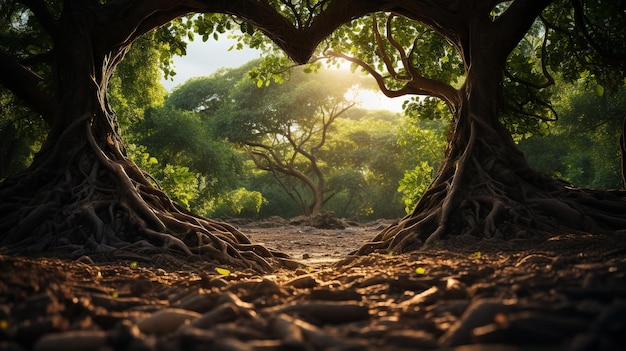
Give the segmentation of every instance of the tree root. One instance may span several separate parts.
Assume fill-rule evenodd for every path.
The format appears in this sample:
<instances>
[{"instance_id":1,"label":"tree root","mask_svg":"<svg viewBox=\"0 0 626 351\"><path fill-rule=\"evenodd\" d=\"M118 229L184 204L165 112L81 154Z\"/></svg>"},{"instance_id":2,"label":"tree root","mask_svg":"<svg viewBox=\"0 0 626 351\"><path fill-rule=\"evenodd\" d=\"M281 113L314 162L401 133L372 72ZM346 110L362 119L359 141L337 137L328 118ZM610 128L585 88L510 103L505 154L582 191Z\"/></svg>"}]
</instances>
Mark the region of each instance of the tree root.
<instances>
[{"instance_id":1,"label":"tree root","mask_svg":"<svg viewBox=\"0 0 626 351\"><path fill-rule=\"evenodd\" d=\"M450 151L434 182L410 215L380 232L372 241L365 244L354 253L361 255L377 252L402 253L442 243L446 239L452 241L461 236L469 236L479 239L507 240L517 238L547 237L563 234L586 233L626 233L626 191L606 191L575 188L532 169L521 154L515 148L495 137L498 132L473 118L468 140L460 152Z\"/></svg>"},{"instance_id":2,"label":"tree root","mask_svg":"<svg viewBox=\"0 0 626 351\"><path fill-rule=\"evenodd\" d=\"M214 264L253 269L257 271L270 271L282 265L294 266L285 256L258 245L253 245L245 235L231 225L196 216L172 202L166 194L154 187L132 161L123 154L116 142L109 137L102 143L97 142L86 116L65 131L64 138L78 138L70 131L78 131L80 125L84 126L85 142L58 142L23 173L0 184L0 246L4 246L4 251L21 254L52 255L74 258L87 255L96 261L116 260L122 257L143 257L147 260L177 265L186 262L202 261ZM73 147L61 151L63 145Z\"/></svg>"}]
</instances>

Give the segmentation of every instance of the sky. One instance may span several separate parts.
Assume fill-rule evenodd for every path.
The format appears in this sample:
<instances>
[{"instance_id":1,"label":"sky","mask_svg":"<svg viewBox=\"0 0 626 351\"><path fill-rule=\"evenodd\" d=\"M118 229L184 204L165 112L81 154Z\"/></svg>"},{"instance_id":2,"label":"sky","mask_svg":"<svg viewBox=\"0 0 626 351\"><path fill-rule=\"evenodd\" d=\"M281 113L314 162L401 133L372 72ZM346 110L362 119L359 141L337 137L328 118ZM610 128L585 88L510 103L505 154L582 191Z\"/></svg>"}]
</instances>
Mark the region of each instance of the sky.
<instances>
[{"instance_id":1,"label":"sky","mask_svg":"<svg viewBox=\"0 0 626 351\"><path fill-rule=\"evenodd\" d=\"M210 39L206 42L197 40L188 44L186 56L174 58L174 69L176 74L172 80L161 80L163 85L169 92L178 85L182 84L191 77L207 76L213 73L220 68L234 68L239 67L251 60L260 57L260 51L247 48L240 50L233 49L231 52L227 50L236 42L222 35L218 41ZM385 109L397 112L402 112L402 104L405 98L388 98L379 92L364 91L359 95L360 106L367 109Z\"/></svg>"}]
</instances>

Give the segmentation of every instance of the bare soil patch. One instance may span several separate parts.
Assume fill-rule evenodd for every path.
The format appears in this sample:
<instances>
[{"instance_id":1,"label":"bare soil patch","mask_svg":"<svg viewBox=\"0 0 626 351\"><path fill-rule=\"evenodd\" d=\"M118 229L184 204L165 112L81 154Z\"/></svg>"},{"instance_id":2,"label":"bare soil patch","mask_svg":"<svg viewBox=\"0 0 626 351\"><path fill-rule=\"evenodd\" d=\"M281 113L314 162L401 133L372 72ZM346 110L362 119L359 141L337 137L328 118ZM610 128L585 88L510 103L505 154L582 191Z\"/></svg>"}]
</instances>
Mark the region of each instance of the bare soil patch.
<instances>
[{"instance_id":1,"label":"bare soil patch","mask_svg":"<svg viewBox=\"0 0 626 351\"><path fill-rule=\"evenodd\" d=\"M303 264L302 268L278 271L263 275L249 270L238 271L206 264L196 263L166 269L128 261L111 264L95 264L86 259L75 261L57 259L0 255L0 350L310 350L626 350L626 241L623 235L604 236L564 235L541 241L492 242L488 241L457 241L438 248L395 256L376 254L360 257L345 256L375 234L380 222L338 230L323 230L289 225L239 224L240 229L255 241L288 253Z\"/></svg>"},{"instance_id":2,"label":"bare soil patch","mask_svg":"<svg viewBox=\"0 0 626 351\"><path fill-rule=\"evenodd\" d=\"M364 243L373 238L379 232L394 221L388 220L382 220L361 224L352 224L346 223L346 229L321 229L310 226L289 225L288 221L275 218L261 222L254 222L240 226L240 230L250 238L253 242L261 244L287 254L306 265L315 265L336 262L356 250Z\"/></svg>"}]
</instances>

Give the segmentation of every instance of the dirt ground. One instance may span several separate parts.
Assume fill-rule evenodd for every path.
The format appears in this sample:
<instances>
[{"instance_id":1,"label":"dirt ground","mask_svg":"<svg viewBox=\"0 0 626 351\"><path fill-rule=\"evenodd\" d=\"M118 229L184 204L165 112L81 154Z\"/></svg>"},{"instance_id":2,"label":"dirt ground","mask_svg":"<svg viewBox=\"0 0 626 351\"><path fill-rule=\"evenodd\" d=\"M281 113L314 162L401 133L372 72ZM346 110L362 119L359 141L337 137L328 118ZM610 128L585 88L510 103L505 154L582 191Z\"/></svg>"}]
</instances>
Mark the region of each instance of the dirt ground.
<instances>
[{"instance_id":1,"label":"dirt ground","mask_svg":"<svg viewBox=\"0 0 626 351\"><path fill-rule=\"evenodd\" d=\"M278 219L242 225L238 228L247 235L252 241L285 253L306 265L316 266L321 264L330 263L338 261L357 249L364 243L374 238L378 233L392 222L391 220L382 220L356 225L350 225L343 229L320 229L309 226L293 225L286 224Z\"/></svg>"},{"instance_id":2,"label":"dirt ground","mask_svg":"<svg viewBox=\"0 0 626 351\"><path fill-rule=\"evenodd\" d=\"M299 269L284 269L263 275L249 270L238 271L210 265L196 264L169 269L132 262L97 264L85 259L75 261L47 258L0 256L0 350L318 350L446 350L463 351L486 350L626 350L626 241L624 236L561 235L544 241L492 242L488 241L456 242L440 248L394 256L378 254L361 257L346 256L389 223L379 222L331 230L264 222L236 225L255 242L287 253L303 264Z\"/></svg>"}]
</instances>

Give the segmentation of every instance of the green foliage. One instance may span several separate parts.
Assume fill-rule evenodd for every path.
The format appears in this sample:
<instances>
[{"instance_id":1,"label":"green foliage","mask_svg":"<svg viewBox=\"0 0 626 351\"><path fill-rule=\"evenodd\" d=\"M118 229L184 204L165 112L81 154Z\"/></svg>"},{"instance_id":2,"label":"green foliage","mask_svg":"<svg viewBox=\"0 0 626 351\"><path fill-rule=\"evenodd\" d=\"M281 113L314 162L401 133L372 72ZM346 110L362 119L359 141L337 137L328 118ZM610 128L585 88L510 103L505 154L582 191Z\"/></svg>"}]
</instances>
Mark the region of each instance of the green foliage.
<instances>
[{"instance_id":1,"label":"green foliage","mask_svg":"<svg viewBox=\"0 0 626 351\"><path fill-rule=\"evenodd\" d=\"M570 1L560 0L543 12L545 21L551 29L548 33L547 58L548 65L566 81L575 82L584 75L595 76L599 84L607 90L614 91L624 84L623 80L626 70L626 47L624 43L626 39L626 18L623 1L607 1L603 0L595 1L586 0L582 1ZM568 2L574 6L569 7Z\"/></svg>"},{"instance_id":2,"label":"green foliage","mask_svg":"<svg viewBox=\"0 0 626 351\"><path fill-rule=\"evenodd\" d=\"M149 178L153 180L156 186L168 194L173 201L181 205L187 209L190 209L190 204L199 197L201 190L199 180L199 175L190 171L188 167L177 165L167 164L163 165L154 157L149 154L146 147L141 145L129 144L127 150L130 158L137 164L139 168L145 171L149 174Z\"/></svg>"},{"instance_id":3,"label":"green foliage","mask_svg":"<svg viewBox=\"0 0 626 351\"><path fill-rule=\"evenodd\" d=\"M350 107L344 96L349 89L356 84L356 79L345 72L320 71L314 74L308 74L300 70L292 72L290 80L283 84L257 85L250 81L249 77L243 77L233 88L230 98L231 103L216 112L212 118L213 128L223 138L246 149L258 168L270 172L281 186L300 207L305 214L319 210L323 200L322 196L329 191L325 185L326 172L324 160L318 156L331 132L334 121Z\"/></svg>"},{"instance_id":4,"label":"green foliage","mask_svg":"<svg viewBox=\"0 0 626 351\"><path fill-rule=\"evenodd\" d=\"M5 89L0 88L0 180L8 176L16 173L27 167L32 161L33 156L43 142L48 128L44 121L38 115L28 108Z\"/></svg>"},{"instance_id":5,"label":"green foliage","mask_svg":"<svg viewBox=\"0 0 626 351\"><path fill-rule=\"evenodd\" d=\"M184 111L202 112L204 117L209 118L218 110L230 103L230 94L235 84L259 64L259 60L254 60L238 68L230 69L221 69L209 76L191 78L181 85L176 87L167 98L166 105L168 107Z\"/></svg>"},{"instance_id":6,"label":"green foliage","mask_svg":"<svg viewBox=\"0 0 626 351\"><path fill-rule=\"evenodd\" d=\"M322 154L332 171L327 184L340 192L327 203L326 208L342 216L364 219L381 218L396 218L404 215L404 206L402 196L397 190L406 170L413 169L420 161L429 162L434 169L442 161L445 142L436 140L435 136L443 139L441 131L423 130L403 117L386 111L370 111L356 110L345 118L337 121L336 128ZM431 183L427 180L413 185L426 187Z\"/></svg>"},{"instance_id":7,"label":"green foliage","mask_svg":"<svg viewBox=\"0 0 626 351\"><path fill-rule=\"evenodd\" d=\"M414 169L405 172L404 177L400 180L398 189L403 195L403 201L405 205L405 209L406 213L410 213L426 191L433 180L433 174L434 168L429 165L428 162L422 161Z\"/></svg>"},{"instance_id":8,"label":"green foliage","mask_svg":"<svg viewBox=\"0 0 626 351\"><path fill-rule=\"evenodd\" d=\"M335 123L333 130L326 145L320 152L320 156L326 163L326 171L328 175L327 186L337 193L327 204L326 208L333 211L337 214L347 216L363 216L364 213L371 214L371 204L366 204L368 188L368 173L371 173L369 161L379 153L371 153L376 135L375 130L386 131L395 129L391 124L386 124L387 129L369 129L363 125L367 123L364 118L365 111L355 110L348 115L349 119L338 119ZM374 150L383 153L383 145L379 144L380 149Z\"/></svg>"},{"instance_id":9,"label":"green foliage","mask_svg":"<svg viewBox=\"0 0 626 351\"><path fill-rule=\"evenodd\" d=\"M163 104L166 91L160 83L161 76L159 56L159 45L154 39L156 33L150 33L135 43L126 55L124 60L118 66L115 74L109 81L108 97L118 116L118 120L121 126L126 127L141 120L146 109L158 107Z\"/></svg>"},{"instance_id":10,"label":"green foliage","mask_svg":"<svg viewBox=\"0 0 626 351\"><path fill-rule=\"evenodd\" d=\"M442 100L432 97L411 97L403 103L403 109L406 115L417 120L442 120L449 121L451 117L450 109L447 106Z\"/></svg>"},{"instance_id":11,"label":"green foliage","mask_svg":"<svg viewBox=\"0 0 626 351\"><path fill-rule=\"evenodd\" d=\"M540 21L536 21L528 32L509 56L507 63L503 86L502 107L500 118L503 123L513 134L520 135L528 133L537 133L545 129L546 123L557 119L557 115L552 106L550 101L555 90L552 75L545 65L544 56L544 47L547 43L546 28Z\"/></svg>"},{"instance_id":12,"label":"green foliage","mask_svg":"<svg viewBox=\"0 0 626 351\"><path fill-rule=\"evenodd\" d=\"M255 218L258 216L262 206L267 201L259 191L250 191L245 188L241 187L240 188L224 193L211 202L207 214L212 217L227 218L240 217L251 218Z\"/></svg>"},{"instance_id":13,"label":"green foliage","mask_svg":"<svg viewBox=\"0 0 626 351\"><path fill-rule=\"evenodd\" d=\"M193 23L193 32L201 36L203 42L207 41L211 38L218 41L220 35L224 34L232 29L233 29L234 24L231 17L221 14L209 14L205 13L195 16ZM191 36L190 40L194 40Z\"/></svg>"},{"instance_id":14,"label":"green foliage","mask_svg":"<svg viewBox=\"0 0 626 351\"><path fill-rule=\"evenodd\" d=\"M448 117L438 117L447 119L423 120L409 119L405 121L401 128L401 132L398 139L398 143L403 151L402 157L413 162L408 164L403 176L399 182L398 190L402 195L402 200L405 206L406 213L410 213L433 180L440 165L444 157L444 152L446 145L446 121L449 117L449 110ZM441 113L437 105L427 105L432 109L436 110L434 114ZM426 114L433 114L426 109L419 110Z\"/></svg>"},{"instance_id":15,"label":"green foliage","mask_svg":"<svg viewBox=\"0 0 626 351\"><path fill-rule=\"evenodd\" d=\"M227 189L233 185L233 176L240 171L240 162L239 155L224 141L210 137L213 133L210 126L196 112L176 110L170 107L147 110L144 119L131 127L134 142L143 145L164 164L174 164L188 168L191 172L199 174L206 178L207 188L212 189L211 193L217 194L224 189Z\"/></svg>"},{"instance_id":16,"label":"green foliage","mask_svg":"<svg viewBox=\"0 0 626 351\"><path fill-rule=\"evenodd\" d=\"M158 50L158 61L160 64L160 68L166 79L173 77L176 74L172 66L174 56L184 56L186 53L187 39L193 40L194 36L193 27L194 23L192 19L188 17L181 17L173 20L155 30L153 36L154 44Z\"/></svg>"},{"instance_id":17,"label":"green foliage","mask_svg":"<svg viewBox=\"0 0 626 351\"><path fill-rule=\"evenodd\" d=\"M352 78L341 72L306 74L294 72L290 81L280 85L272 84L258 88L247 74L250 70L250 64L237 69L220 71L208 77L195 78L176 88L166 100L166 107L160 111L149 111L140 126L144 134L143 143L158 151L159 160L176 160L180 164L187 156L205 148L201 143L193 142L196 131L203 128L208 129L207 138L215 142L220 136L238 144L271 141L274 152L290 156L289 145L280 146L289 134L288 127L292 125L291 136L297 140L319 143L319 135L308 135L305 131L316 130L315 114L323 107L319 103L325 95L340 102ZM407 130L401 117L390 112L350 109L334 122L328 130L326 143L315 151L318 164L324 175L328 199L324 208L346 217L370 218L383 217L395 218L402 215L404 206L400 195L396 190L405 170L414 168L417 162L414 154L403 160L411 143L408 137L403 144L398 142L399 136ZM291 205L292 201L285 189L289 189L299 196L306 196L306 186L284 176L278 184L271 174L260 172L247 168L245 178L235 177L246 190L262 194L263 204L257 212L246 210L262 216L294 216L299 214L298 208ZM225 191L198 205L206 210L202 213L226 217L239 216L237 201L245 202L244 199ZM303 158L299 156L286 159L307 174L312 172ZM181 146L178 155L172 151L173 146Z\"/></svg>"},{"instance_id":18,"label":"green foliage","mask_svg":"<svg viewBox=\"0 0 626 351\"><path fill-rule=\"evenodd\" d=\"M33 156L45 139L48 127L41 117L7 89L0 85L0 180L9 175L14 174L24 169L31 163ZM52 45L50 39L41 28L33 14L29 12L23 4L13 1L0 1L0 50L4 53L11 53L16 59L21 60L48 52ZM44 65L34 64L31 70L43 77L50 73L50 69ZM60 4L56 3L50 6L51 11L56 17L60 8Z\"/></svg>"},{"instance_id":19,"label":"green foliage","mask_svg":"<svg viewBox=\"0 0 626 351\"><path fill-rule=\"evenodd\" d=\"M587 77L559 91L556 108L560 117L558 121L550 125L548 134L544 136L537 134L524 138L519 142L519 146L533 166L545 172L567 181L577 186L586 187L612 189L620 188L621 184L620 172L621 172L618 142L626 106L626 94L624 88L612 94L598 95L595 88L596 83Z\"/></svg>"},{"instance_id":20,"label":"green foliage","mask_svg":"<svg viewBox=\"0 0 626 351\"><path fill-rule=\"evenodd\" d=\"M156 176L160 179L160 184L172 200L182 205L187 209L190 209L190 202L197 198L199 190L198 187L199 183L198 181L199 175L191 172L188 167L167 164Z\"/></svg>"},{"instance_id":21,"label":"green foliage","mask_svg":"<svg viewBox=\"0 0 626 351\"><path fill-rule=\"evenodd\" d=\"M403 17L391 16L387 13L377 13L376 15L363 17L346 24L338 29L326 40L322 50L329 50L346 54L359 59L381 73L385 80L385 86L390 89L398 89L408 81L409 73L403 62L402 55L406 56L407 62L416 72L424 77L438 80L451 84L460 84L464 79L464 74L462 60L455 48L433 30L422 24ZM387 38L392 37L398 46L402 47L402 51L398 50ZM377 33L382 46L377 46ZM334 58L331 62L336 62Z\"/></svg>"}]
</instances>

